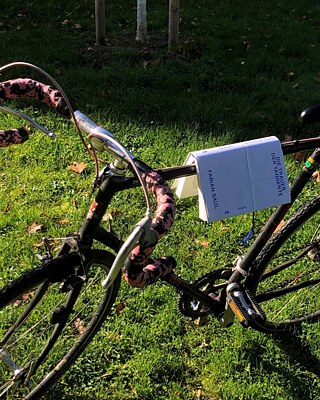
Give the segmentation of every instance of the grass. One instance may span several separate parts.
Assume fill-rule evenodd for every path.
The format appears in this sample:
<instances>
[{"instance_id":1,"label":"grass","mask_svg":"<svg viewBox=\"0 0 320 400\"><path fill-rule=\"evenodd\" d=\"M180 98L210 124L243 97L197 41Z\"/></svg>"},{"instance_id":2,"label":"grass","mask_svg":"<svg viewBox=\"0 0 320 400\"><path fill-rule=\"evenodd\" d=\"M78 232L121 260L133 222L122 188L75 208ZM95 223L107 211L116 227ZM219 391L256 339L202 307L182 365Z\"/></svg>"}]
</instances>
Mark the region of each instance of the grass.
<instances>
[{"instance_id":1,"label":"grass","mask_svg":"<svg viewBox=\"0 0 320 400\"><path fill-rule=\"evenodd\" d=\"M317 127L302 131L296 118L304 108L319 101L319 5L311 1L250 1L245 4L234 0L221 2L184 0L181 5L180 46L171 54L166 51L167 6L158 0L149 3L149 43L141 47L135 41L135 1L107 1L107 46L95 46L92 1L2 1L0 17L0 44L1 64L21 60L38 64L58 79L67 93L86 114L107 127L139 157L156 167L182 163L189 151L274 134L282 138L316 135ZM283 340L241 328L238 323L226 331L213 319L204 327L194 326L180 315L176 306L176 293L162 283L141 291L123 285L117 302L126 304L123 312L114 318L111 333L106 325L70 373L48 394L47 399L154 399L158 400L225 399L316 399L320 397L319 360L319 326L305 327L302 337ZM0 150L0 286L34 264L39 250L32 245L40 242L42 236L62 237L68 232L77 230L92 200L91 182L95 170L70 124L41 106L16 102L13 106L20 108L59 134L55 143L36 131L25 145ZM239 244L250 228L251 215L228 220L225 225L218 223L207 226L198 220L196 199L179 200L179 212L173 232L160 243L156 250L157 255L175 254L181 276L194 280L206 272L221 267L245 250ZM141 215L141 191L120 195L112 206L116 212L115 229L125 236ZM14 117L1 114L0 128L18 126L22 123ZM88 166L81 176L67 169L72 163L84 161ZM17 69L1 76L1 80L22 75L30 75L30 71ZM43 230L31 235L26 230L34 222L43 225ZM288 159L290 177L300 167L296 161ZM257 225L261 226L266 217L266 212L257 214ZM313 182L305 193L308 198L312 197L315 189Z\"/></svg>"}]
</instances>

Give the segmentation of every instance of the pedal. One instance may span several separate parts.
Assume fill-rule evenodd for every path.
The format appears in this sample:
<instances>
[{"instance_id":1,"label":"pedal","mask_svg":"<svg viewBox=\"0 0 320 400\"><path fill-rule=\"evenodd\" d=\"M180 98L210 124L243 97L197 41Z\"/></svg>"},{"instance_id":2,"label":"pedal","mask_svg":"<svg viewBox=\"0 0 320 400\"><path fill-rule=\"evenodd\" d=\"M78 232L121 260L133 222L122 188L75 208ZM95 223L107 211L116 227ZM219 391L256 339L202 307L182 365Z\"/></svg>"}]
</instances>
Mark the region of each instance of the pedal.
<instances>
[{"instance_id":1,"label":"pedal","mask_svg":"<svg viewBox=\"0 0 320 400\"><path fill-rule=\"evenodd\" d=\"M259 319L262 319L264 322L266 319L266 315L265 313L258 302L257 302L255 297L254 296L248 289L244 289L244 291L250 303Z\"/></svg>"},{"instance_id":2,"label":"pedal","mask_svg":"<svg viewBox=\"0 0 320 400\"><path fill-rule=\"evenodd\" d=\"M258 319L265 321L266 317L264 312L252 294L248 289L241 288L238 284L230 284L231 288L227 288L227 308L225 314L227 314L229 308L244 327L249 327L251 323L252 323Z\"/></svg>"}]
</instances>

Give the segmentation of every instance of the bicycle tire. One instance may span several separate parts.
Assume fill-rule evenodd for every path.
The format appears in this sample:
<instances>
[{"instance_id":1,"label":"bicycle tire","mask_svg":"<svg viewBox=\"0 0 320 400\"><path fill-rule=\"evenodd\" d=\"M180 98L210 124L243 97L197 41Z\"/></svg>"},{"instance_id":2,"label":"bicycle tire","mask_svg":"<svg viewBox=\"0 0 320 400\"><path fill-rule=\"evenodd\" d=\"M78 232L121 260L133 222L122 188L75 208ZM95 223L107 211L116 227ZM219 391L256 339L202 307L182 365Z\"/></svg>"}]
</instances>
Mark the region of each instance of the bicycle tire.
<instances>
[{"instance_id":1,"label":"bicycle tire","mask_svg":"<svg viewBox=\"0 0 320 400\"><path fill-rule=\"evenodd\" d=\"M252 292L266 314L266 320L255 322L255 328L268 333L276 333L291 332L301 328L302 323L313 323L320 320L320 271L317 267L320 259L320 236L317 232L320 227L320 196L317 196L304 206L288 220L285 224L270 240L254 262L249 276L245 282L245 286Z\"/></svg>"},{"instance_id":2,"label":"bicycle tire","mask_svg":"<svg viewBox=\"0 0 320 400\"><path fill-rule=\"evenodd\" d=\"M57 325L57 318L66 309L62 306L71 303L72 313L68 314L68 321L53 348L34 373L23 382L18 380L14 381L10 369L0 356L0 389L5 383L14 385L0 396L0 398L33 400L38 399L42 396L54 385L76 360L85 349L93 338L110 312L120 286L121 273L116 279L110 288L104 289L101 284L112 264L114 257L111 253L103 250L93 250L89 260L86 264L88 275L87 280L81 283L76 302L73 306L73 289L65 292L61 288L61 279L65 279L80 263L80 258L75 252L56 258L33 270L22 275L0 291L0 351L8 351L11 357L20 368L37 359L49 337ZM15 333L4 343L3 339L5 333L14 323L21 314L20 309L27 307L35 296L33 288L45 286L44 292L32 312ZM31 329L35 329L36 333L31 333Z\"/></svg>"}]
</instances>

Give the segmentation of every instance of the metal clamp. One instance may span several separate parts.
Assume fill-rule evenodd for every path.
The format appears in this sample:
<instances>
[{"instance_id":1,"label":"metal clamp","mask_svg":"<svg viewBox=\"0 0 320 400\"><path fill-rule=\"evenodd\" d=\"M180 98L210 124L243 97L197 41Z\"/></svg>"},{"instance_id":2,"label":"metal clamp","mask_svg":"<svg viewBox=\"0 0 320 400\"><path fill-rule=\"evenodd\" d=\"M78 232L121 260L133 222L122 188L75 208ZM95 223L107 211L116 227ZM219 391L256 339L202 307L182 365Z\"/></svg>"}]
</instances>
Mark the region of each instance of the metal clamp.
<instances>
[{"instance_id":1,"label":"metal clamp","mask_svg":"<svg viewBox=\"0 0 320 400\"><path fill-rule=\"evenodd\" d=\"M244 257L242 256L238 256L234 262L233 264L234 266L233 270L239 272L245 279L248 275L248 272L241 268L241 266L240 266L242 262Z\"/></svg>"}]
</instances>

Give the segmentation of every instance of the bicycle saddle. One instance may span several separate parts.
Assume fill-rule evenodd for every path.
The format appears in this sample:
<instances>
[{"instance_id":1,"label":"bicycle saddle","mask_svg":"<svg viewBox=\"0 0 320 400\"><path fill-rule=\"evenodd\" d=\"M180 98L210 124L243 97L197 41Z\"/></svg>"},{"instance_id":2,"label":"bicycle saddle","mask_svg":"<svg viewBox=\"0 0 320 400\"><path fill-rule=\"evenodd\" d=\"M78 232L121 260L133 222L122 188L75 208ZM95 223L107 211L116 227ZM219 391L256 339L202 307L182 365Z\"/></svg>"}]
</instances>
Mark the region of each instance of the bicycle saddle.
<instances>
[{"instance_id":1,"label":"bicycle saddle","mask_svg":"<svg viewBox=\"0 0 320 400\"><path fill-rule=\"evenodd\" d=\"M316 105L311 106L306 109L301 113L300 118L301 122L304 124L312 124L318 122L320 122L320 104L316 104Z\"/></svg>"}]
</instances>

